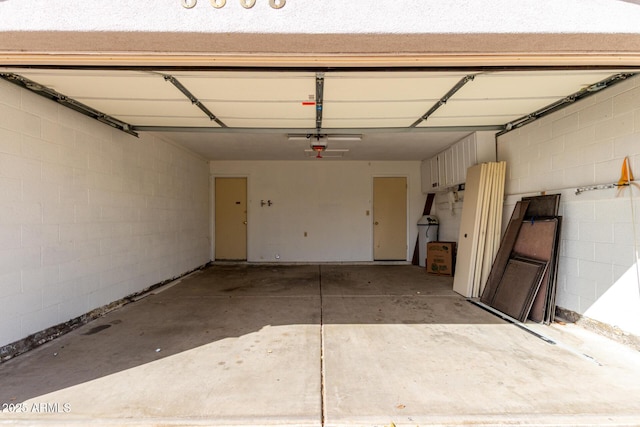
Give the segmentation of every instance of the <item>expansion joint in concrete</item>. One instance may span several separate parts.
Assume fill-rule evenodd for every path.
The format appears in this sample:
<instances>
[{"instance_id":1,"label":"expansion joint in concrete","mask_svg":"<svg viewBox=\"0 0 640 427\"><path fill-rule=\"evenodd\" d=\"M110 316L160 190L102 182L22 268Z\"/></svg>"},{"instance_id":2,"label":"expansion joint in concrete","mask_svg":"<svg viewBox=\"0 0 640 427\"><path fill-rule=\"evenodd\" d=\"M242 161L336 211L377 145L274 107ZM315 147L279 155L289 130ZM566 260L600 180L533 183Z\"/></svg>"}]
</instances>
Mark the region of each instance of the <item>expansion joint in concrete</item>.
<instances>
[{"instance_id":1,"label":"expansion joint in concrete","mask_svg":"<svg viewBox=\"0 0 640 427\"><path fill-rule=\"evenodd\" d=\"M322 273L322 266L318 264L319 302L320 306L319 314L320 316L320 374L321 388L320 392L321 406L320 410L321 426L325 426L325 371L324 348L324 330L323 307Z\"/></svg>"}]
</instances>

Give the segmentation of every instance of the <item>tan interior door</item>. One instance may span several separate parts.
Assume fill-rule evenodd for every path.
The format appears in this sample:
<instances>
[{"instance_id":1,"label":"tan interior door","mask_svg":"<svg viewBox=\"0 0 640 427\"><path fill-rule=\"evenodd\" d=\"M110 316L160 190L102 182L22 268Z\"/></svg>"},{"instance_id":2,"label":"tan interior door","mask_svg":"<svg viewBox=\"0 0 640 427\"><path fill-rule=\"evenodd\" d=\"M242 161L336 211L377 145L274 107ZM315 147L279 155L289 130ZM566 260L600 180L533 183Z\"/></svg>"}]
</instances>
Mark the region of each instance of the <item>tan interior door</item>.
<instances>
[{"instance_id":1,"label":"tan interior door","mask_svg":"<svg viewBox=\"0 0 640 427\"><path fill-rule=\"evenodd\" d=\"M247 260L247 178L215 178L215 260Z\"/></svg>"},{"instance_id":2,"label":"tan interior door","mask_svg":"<svg viewBox=\"0 0 640 427\"><path fill-rule=\"evenodd\" d=\"M374 254L374 260L406 260L407 254L407 225L406 220L407 206L407 182L406 177L375 177L373 188Z\"/></svg>"}]
</instances>

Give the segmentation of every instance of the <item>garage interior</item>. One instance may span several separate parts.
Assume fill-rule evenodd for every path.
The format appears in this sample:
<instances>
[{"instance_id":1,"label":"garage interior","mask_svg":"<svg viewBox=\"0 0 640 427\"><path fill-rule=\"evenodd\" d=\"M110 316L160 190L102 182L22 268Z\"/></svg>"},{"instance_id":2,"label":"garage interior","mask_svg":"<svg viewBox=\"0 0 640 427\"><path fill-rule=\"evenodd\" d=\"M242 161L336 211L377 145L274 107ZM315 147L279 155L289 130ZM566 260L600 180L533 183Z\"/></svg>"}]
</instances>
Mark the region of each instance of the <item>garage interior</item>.
<instances>
[{"instance_id":1,"label":"garage interior","mask_svg":"<svg viewBox=\"0 0 640 427\"><path fill-rule=\"evenodd\" d=\"M100 5L90 11L52 0L60 20L10 1L0 2L0 39L0 405L0 423L175 425L386 425L475 424L635 425L640 418L636 397L640 375L640 276L638 256L640 198L636 184L616 188L624 158L637 176L640 162L640 43L637 32L638 4L612 1L606 12L616 16L615 28L591 18L603 14L596 2L582 3L571 21L559 21L571 2L521 7L543 29L527 30L526 19L501 20L493 7L461 15L412 0L392 13L407 28L388 28L384 5L371 5L361 19L345 24L358 5L330 1L308 5L290 0L280 10L258 1L253 9L232 2L218 9L202 1L190 9L179 2L152 12L141 5ZM425 267L412 266L421 218L426 212L438 218L438 241L460 242L467 166L494 161L506 163L502 228L522 197L559 193L562 222L557 271L557 310L566 323L519 325L503 321L454 292L454 277L427 274ZM387 212L379 202L388 198L394 208ZM424 211L428 193L434 194L430 211Z\"/></svg>"},{"instance_id":2,"label":"garage interior","mask_svg":"<svg viewBox=\"0 0 640 427\"><path fill-rule=\"evenodd\" d=\"M229 264L213 266L160 289L36 349L2 364L0 401L22 403L25 411L1 415L11 424L40 422L50 426L101 422L105 425L294 425L298 426L405 425L513 425L631 425L637 422L640 406L636 398L640 388L637 350L571 325L551 327L536 324L527 332L470 303L452 290L452 277L426 276L422 268L403 265L302 265Z\"/></svg>"}]
</instances>

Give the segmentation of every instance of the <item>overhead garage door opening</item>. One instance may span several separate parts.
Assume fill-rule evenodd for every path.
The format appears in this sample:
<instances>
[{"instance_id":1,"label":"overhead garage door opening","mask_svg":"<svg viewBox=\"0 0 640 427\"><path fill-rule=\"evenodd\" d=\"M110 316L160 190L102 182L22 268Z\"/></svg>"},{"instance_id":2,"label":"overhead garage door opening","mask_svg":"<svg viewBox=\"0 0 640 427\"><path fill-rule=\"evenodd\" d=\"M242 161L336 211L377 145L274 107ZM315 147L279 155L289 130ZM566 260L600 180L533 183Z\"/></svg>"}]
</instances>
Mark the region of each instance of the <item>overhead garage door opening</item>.
<instances>
[{"instance_id":1,"label":"overhead garage door opening","mask_svg":"<svg viewBox=\"0 0 640 427\"><path fill-rule=\"evenodd\" d=\"M328 137L328 149L344 150L341 160L423 160L473 131L491 130L496 131L511 130L632 76L628 71L604 70L471 71L317 71L194 71L79 69L5 69L0 75L4 79L130 133L155 132L212 160L302 160L313 141L311 136Z\"/></svg>"},{"instance_id":2,"label":"overhead garage door opening","mask_svg":"<svg viewBox=\"0 0 640 427\"><path fill-rule=\"evenodd\" d=\"M544 191L562 191L564 215L570 218L565 239L568 251L560 259L562 290L557 300L564 314L591 315L600 322L634 328L634 299L618 297L633 290L631 247L626 231L634 220L627 201L608 193L579 199L573 187L610 181L623 153L637 157L637 77L629 69L443 70L222 69L71 69L11 67L0 72L2 147L1 160L7 222L2 230L7 242L2 291L8 309L2 314L4 350L52 336L95 317L101 322L65 337L74 348L73 337L123 339L134 319L119 319L143 307L155 313L147 336L127 337L141 347L117 363L88 351L103 363L67 380L48 372L52 394L82 404L96 383L100 388L129 375L133 380L162 371L169 382L180 383L181 372L164 371L176 359L193 367L191 378L204 366L190 356L203 352L223 357L203 365L225 386L239 387L227 394L209 388L214 404L207 413L233 420L239 414L222 403L251 397L245 386L258 370L269 367L257 390L270 397L263 387L306 397L289 408L268 404L255 410L277 418L295 412L298 421L351 420L353 413L339 403L349 401L353 410L383 416L360 402L372 402L410 423L430 404L421 399L420 384L432 381L445 387L453 371L456 385L470 378L476 390L490 383L501 393L506 390L477 372L459 368L469 360L461 359L443 373L428 358L437 353L440 363L467 341L479 369L498 373L495 360L533 376L518 358L502 358L503 354L525 356L550 379L557 377L557 365L543 366L549 346L479 311L451 291L451 278L425 278L425 271L412 266L373 266L373 261L390 260L410 263L427 192L435 192L434 213L439 217L440 241L457 240L467 165L485 161L484 153L507 162L506 214L518 198ZM199 274L211 280L177 286L101 317L145 289L206 266L211 260L241 260L250 265L217 265ZM611 408L620 408L618 420L634 419L637 407L599 372L591 376L612 389L612 399L599 401L593 418L600 423ZM359 394L356 385L367 379L380 390L392 369L399 369L398 397ZM384 180L400 180L391 192L397 217L380 218L378 184ZM291 372L279 374L269 357L300 339L305 352L285 353ZM577 344L558 359L562 368L574 365L591 373L593 361L575 355ZM378 231L388 221L395 225L393 251L376 253L387 242ZM229 271L248 277L249 283L265 284L265 289L233 285ZM247 193L234 192L225 200L222 185L236 179ZM22 397L35 404L45 396L34 383ZM57 340L31 354L46 364ZM172 333L181 328L198 330L191 343ZM160 316L168 306L180 310L173 325ZM219 333L214 339L193 325L196 318ZM251 322L219 328L228 314ZM483 338L496 333L499 347L485 348ZM294 300L307 310L302 316L286 310ZM245 349L262 349L260 357L243 359ZM376 281L390 270L397 276L383 286ZM573 396L576 384L552 382ZM422 342L420 361L410 354L415 342ZM451 392L470 402L474 397L457 387ZM371 360L371 351L389 353L390 359ZM523 415L536 408L517 398ZM514 391L520 379L499 383ZM289 284L300 281L304 285L288 295ZM424 422L444 421L448 415L440 413ZM606 259L608 248L626 256ZM155 398L140 391L140 405ZM357 380L331 382L356 373ZM568 422L554 411L549 420ZM125 404L115 396L110 402L115 408ZM381 375L367 377L366 365ZM164 337L170 346L151 342ZM305 273L288 280L289 271ZM161 419L170 412L151 411ZM187 395L196 389L183 382ZM25 378L6 376L16 384ZM613 365L619 362L597 353ZM311 264L285 268L288 263ZM72 393L84 389L84 398Z\"/></svg>"}]
</instances>

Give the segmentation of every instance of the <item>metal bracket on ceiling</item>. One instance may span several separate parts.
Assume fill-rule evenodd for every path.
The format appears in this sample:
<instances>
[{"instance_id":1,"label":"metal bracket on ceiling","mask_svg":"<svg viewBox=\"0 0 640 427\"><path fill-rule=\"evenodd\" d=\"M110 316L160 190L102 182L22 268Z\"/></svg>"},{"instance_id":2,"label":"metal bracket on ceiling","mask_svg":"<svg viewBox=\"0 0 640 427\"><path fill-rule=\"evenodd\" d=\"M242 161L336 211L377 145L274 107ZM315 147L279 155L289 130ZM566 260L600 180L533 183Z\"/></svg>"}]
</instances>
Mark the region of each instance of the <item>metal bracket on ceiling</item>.
<instances>
[{"instance_id":1,"label":"metal bracket on ceiling","mask_svg":"<svg viewBox=\"0 0 640 427\"><path fill-rule=\"evenodd\" d=\"M162 74L163 78L167 81L171 83L191 101L191 103L195 105L203 112L208 116L210 120L215 122L221 127L225 128L228 126L220 120L205 106L183 85L174 77L171 75Z\"/></svg>"},{"instance_id":2,"label":"metal bracket on ceiling","mask_svg":"<svg viewBox=\"0 0 640 427\"><path fill-rule=\"evenodd\" d=\"M638 73L619 73L581 89L581 90L548 105L531 113L517 119L504 125L503 130L497 133L496 136L500 136L534 121L547 115L566 107L570 104L590 96L601 90L614 85L636 75Z\"/></svg>"},{"instance_id":3,"label":"metal bracket on ceiling","mask_svg":"<svg viewBox=\"0 0 640 427\"><path fill-rule=\"evenodd\" d=\"M459 90L470 81L471 81L475 78L475 74L467 75L463 78L453 87L437 102L424 114L409 127L413 127L411 128L418 126L421 122L426 120L437 110L442 106Z\"/></svg>"},{"instance_id":4,"label":"metal bracket on ceiling","mask_svg":"<svg viewBox=\"0 0 640 427\"><path fill-rule=\"evenodd\" d=\"M323 107L324 85L324 72L317 72L316 75L316 132L318 135L321 133L323 116Z\"/></svg>"},{"instance_id":5,"label":"metal bracket on ceiling","mask_svg":"<svg viewBox=\"0 0 640 427\"><path fill-rule=\"evenodd\" d=\"M99 111L85 104L29 79L20 75L13 73L0 73L0 78L28 90L33 93L58 103L68 108L106 124L112 127L134 136L138 137L138 133L133 130L133 126L129 124Z\"/></svg>"}]
</instances>

